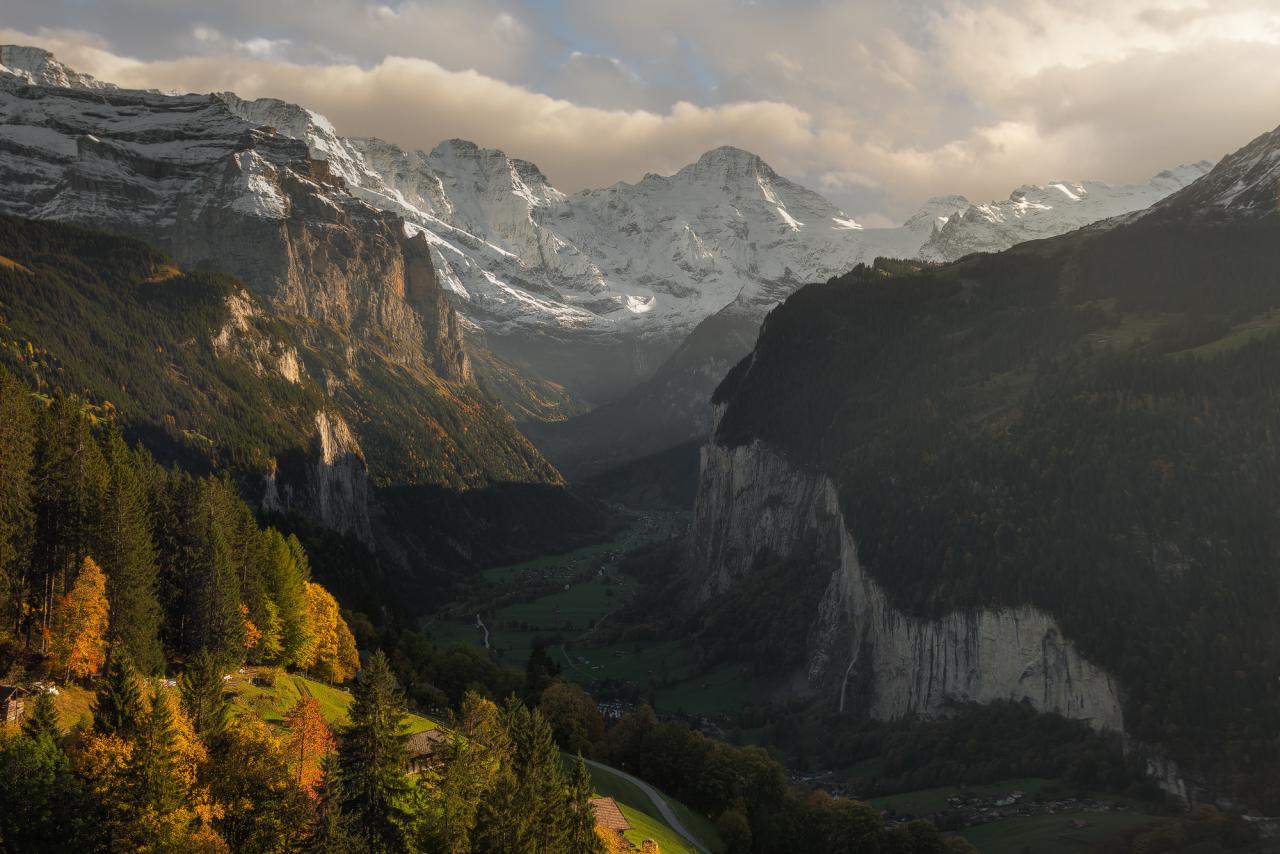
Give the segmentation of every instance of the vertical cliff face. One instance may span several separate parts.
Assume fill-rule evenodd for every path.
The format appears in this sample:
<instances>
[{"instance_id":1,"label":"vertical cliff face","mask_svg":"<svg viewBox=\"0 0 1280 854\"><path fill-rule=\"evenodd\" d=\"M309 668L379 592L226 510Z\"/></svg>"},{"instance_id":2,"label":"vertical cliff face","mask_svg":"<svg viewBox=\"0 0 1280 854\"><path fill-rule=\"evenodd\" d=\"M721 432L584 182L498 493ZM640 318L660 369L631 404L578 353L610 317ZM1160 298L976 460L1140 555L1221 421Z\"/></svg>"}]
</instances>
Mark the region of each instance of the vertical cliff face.
<instances>
[{"instance_id":1,"label":"vertical cliff face","mask_svg":"<svg viewBox=\"0 0 1280 854\"><path fill-rule=\"evenodd\" d=\"M859 563L856 545L843 523L836 488L825 476L801 470L759 441L730 449L711 442L703 448L700 481L687 566L700 603L731 589L761 559L770 555L786 557L817 542L816 569L830 577L809 631L802 683L839 712L862 711L878 719L938 714L948 702L1009 700L1029 703L1036 709L1086 721L1098 729L1123 731L1123 717L1118 685L1108 673L1082 656L1049 615L1030 607L953 612L938 619L919 619L898 609Z\"/></svg>"}]
</instances>

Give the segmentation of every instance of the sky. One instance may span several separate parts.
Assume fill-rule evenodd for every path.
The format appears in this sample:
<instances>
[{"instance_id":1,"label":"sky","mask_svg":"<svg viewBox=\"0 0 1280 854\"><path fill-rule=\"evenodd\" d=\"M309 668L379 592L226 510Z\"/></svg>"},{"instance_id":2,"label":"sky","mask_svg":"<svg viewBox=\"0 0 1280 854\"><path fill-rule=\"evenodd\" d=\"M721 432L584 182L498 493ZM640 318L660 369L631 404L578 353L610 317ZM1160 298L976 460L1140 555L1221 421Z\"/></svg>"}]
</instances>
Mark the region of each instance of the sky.
<instances>
[{"instance_id":1,"label":"sky","mask_svg":"<svg viewBox=\"0 0 1280 854\"><path fill-rule=\"evenodd\" d=\"M869 226L898 223L928 196L961 193L978 202L1004 197L1019 184L1085 179L1140 183L1165 168L1224 155L1280 123L1280 0L696 0L324 0L5 0L0 41L46 46L72 67L121 85L198 92L232 90L244 97L279 97L327 115L344 135L378 136L409 148L429 149L442 139L462 137L537 163L555 186L568 192L673 172L707 150L726 143L757 152L779 172L823 193Z\"/></svg>"}]
</instances>

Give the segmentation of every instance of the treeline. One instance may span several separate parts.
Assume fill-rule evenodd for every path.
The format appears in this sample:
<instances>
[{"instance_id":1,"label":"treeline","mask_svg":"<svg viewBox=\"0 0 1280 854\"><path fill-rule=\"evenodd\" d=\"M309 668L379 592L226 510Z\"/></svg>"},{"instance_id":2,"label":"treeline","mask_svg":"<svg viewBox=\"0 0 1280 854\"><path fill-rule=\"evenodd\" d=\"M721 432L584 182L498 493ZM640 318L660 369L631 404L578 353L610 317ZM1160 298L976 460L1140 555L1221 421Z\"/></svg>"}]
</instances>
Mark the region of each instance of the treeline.
<instances>
[{"instance_id":1,"label":"treeline","mask_svg":"<svg viewBox=\"0 0 1280 854\"><path fill-rule=\"evenodd\" d=\"M228 482L159 466L144 449L128 447L118 430L76 397L42 399L11 375L0 370L0 577L5 595L0 604L7 669L31 660L59 679L91 677L112 653L123 653L146 675L162 674L169 664L204 650L225 666L247 662L300 667L332 681L345 681L359 668L355 642L332 596L311 580L307 555L296 539L262 527Z\"/></svg>"}]
</instances>

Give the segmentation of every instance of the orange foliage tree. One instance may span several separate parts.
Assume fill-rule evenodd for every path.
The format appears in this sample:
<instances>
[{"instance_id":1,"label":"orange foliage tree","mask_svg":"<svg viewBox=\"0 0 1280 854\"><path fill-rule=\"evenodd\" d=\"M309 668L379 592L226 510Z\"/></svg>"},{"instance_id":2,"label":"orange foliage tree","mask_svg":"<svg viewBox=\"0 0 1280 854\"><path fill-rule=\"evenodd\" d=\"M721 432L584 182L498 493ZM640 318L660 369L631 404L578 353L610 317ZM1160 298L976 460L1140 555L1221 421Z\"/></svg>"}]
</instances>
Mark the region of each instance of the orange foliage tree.
<instances>
[{"instance_id":1,"label":"orange foliage tree","mask_svg":"<svg viewBox=\"0 0 1280 854\"><path fill-rule=\"evenodd\" d=\"M97 672L104 663L109 612L105 575L93 559L86 556L79 574L71 589L57 602L46 637L46 648L49 652L48 667L51 673L60 674L65 682L73 677L84 678Z\"/></svg>"},{"instance_id":2,"label":"orange foliage tree","mask_svg":"<svg viewBox=\"0 0 1280 854\"><path fill-rule=\"evenodd\" d=\"M331 731L322 715L319 702L315 697L307 695L300 698L287 714L284 722L288 731L287 752L290 764L294 766L295 778L300 789L315 799L323 774L320 760L335 749L335 741Z\"/></svg>"}]
</instances>

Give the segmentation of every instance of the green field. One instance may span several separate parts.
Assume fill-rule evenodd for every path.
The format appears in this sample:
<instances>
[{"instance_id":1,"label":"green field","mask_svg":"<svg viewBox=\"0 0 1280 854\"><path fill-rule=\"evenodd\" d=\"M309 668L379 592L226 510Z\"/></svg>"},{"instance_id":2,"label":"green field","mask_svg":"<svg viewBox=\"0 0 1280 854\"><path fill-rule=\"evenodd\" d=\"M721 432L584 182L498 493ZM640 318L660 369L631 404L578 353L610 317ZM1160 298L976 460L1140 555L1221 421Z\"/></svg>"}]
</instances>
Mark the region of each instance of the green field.
<instances>
[{"instance_id":1,"label":"green field","mask_svg":"<svg viewBox=\"0 0 1280 854\"><path fill-rule=\"evenodd\" d=\"M316 697L324 717L331 726L343 726L348 722L347 711L353 699L347 691L296 675L285 674L277 675L271 685L256 685L253 678L264 672L250 667L243 673L234 674L225 684L232 697L233 707L252 712L271 724L282 724L285 716L304 694ZM407 714L405 733L414 733L436 728L435 723L421 716Z\"/></svg>"},{"instance_id":2,"label":"green field","mask_svg":"<svg viewBox=\"0 0 1280 854\"><path fill-rule=\"evenodd\" d=\"M1018 817L979 826L964 831L960 834L986 854L1075 854L1092 850L1097 844L1130 828L1158 820L1155 816L1131 813L1064 813L1053 815ZM1071 823L1073 819L1086 823L1084 827L1076 828Z\"/></svg>"},{"instance_id":3,"label":"green field","mask_svg":"<svg viewBox=\"0 0 1280 854\"><path fill-rule=\"evenodd\" d=\"M543 557L513 565L486 570L463 602L450 605L426 625L435 642L484 646L484 632L476 623L478 613L489 633L489 645L497 659L511 666L523 667L536 641L560 640L547 649L567 677L586 685L602 680L620 680L632 683L663 710L713 714L733 709L767 692L770 686L759 682L737 665L727 664L701 674L696 669L697 653L689 644L664 640L602 644L592 627L606 624L610 615L632 600L639 590L636 581L617 570L622 557L629 551L670 537L687 523L686 512L650 512L634 514L629 524L609 542L591 545L563 555ZM529 601L513 601L528 597L531 590L545 592Z\"/></svg>"},{"instance_id":4,"label":"green field","mask_svg":"<svg viewBox=\"0 0 1280 854\"><path fill-rule=\"evenodd\" d=\"M1032 798L1046 785L1054 781L1036 778L1024 778L1002 781L991 784L961 787L953 786L935 788L870 799L867 801L881 810L890 810L898 814L923 816L945 811L948 807L946 801L948 797L963 794L980 798L998 798L1017 790L1023 791L1028 798Z\"/></svg>"}]
</instances>

